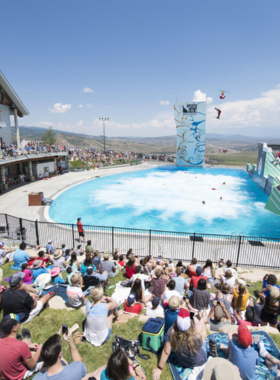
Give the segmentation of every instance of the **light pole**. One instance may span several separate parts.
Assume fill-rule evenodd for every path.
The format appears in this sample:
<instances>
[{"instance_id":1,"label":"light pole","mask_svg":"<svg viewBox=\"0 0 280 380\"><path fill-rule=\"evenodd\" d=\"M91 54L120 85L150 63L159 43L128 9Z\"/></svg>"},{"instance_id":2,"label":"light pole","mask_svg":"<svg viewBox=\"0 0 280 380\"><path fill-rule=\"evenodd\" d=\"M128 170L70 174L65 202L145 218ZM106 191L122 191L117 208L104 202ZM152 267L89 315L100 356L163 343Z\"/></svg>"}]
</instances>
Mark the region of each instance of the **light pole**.
<instances>
[{"instance_id":1,"label":"light pole","mask_svg":"<svg viewBox=\"0 0 280 380\"><path fill-rule=\"evenodd\" d=\"M105 153L105 121L107 121L110 119L108 118L99 118L100 121L103 121L103 129L104 143L104 155Z\"/></svg>"}]
</instances>

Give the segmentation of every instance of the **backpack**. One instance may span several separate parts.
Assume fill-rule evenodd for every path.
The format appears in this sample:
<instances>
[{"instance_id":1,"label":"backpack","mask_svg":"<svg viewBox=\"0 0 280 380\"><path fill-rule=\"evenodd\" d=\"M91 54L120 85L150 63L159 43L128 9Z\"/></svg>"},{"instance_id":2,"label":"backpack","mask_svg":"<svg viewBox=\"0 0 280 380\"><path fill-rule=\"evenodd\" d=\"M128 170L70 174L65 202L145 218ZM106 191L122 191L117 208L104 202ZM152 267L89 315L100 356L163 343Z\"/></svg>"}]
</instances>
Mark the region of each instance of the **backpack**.
<instances>
[{"instance_id":1,"label":"backpack","mask_svg":"<svg viewBox=\"0 0 280 380\"><path fill-rule=\"evenodd\" d=\"M150 359L150 355L144 355L140 354L139 349L140 344L139 341L131 340L127 340L116 335L115 336L113 344L113 352L119 348L121 348L127 355L131 360L135 360L137 356L137 355L142 359L146 360Z\"/></svg>"},{"instance_id":2,"label":"backpack","mask_svg":"<svg viewBox=\"0 0 280 380\"><path fill-rule=\"evenodd\" d=\"M147 350L151 351L152 353L156 354L160 351L163 346L164 342L164 321L159 319L151 318L149 318L147 322L145 324L142 329L142 347Z\"/></svg>"}]
</instances>

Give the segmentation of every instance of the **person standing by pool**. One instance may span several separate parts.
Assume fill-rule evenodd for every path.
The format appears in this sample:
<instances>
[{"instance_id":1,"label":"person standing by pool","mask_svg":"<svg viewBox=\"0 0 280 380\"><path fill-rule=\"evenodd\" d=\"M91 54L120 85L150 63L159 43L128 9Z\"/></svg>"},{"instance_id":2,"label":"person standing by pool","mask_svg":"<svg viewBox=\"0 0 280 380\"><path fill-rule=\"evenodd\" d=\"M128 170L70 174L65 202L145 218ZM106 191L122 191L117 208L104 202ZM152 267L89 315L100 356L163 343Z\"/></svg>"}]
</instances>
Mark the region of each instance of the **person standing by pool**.
<instances>
[{"instance_id":1,"label":"person standing by pool","mask_svg":"<svg viewBox=\"0 0 280 380\"><path fill-rule=\"evenodd\" d=\"M77 226L79 234L79 241L81 244L81 238L83 238L83 242L86 243L85 238L83 226L81 222L81 218L78 218L77 221Z\"/></svg>"}]
</instances>

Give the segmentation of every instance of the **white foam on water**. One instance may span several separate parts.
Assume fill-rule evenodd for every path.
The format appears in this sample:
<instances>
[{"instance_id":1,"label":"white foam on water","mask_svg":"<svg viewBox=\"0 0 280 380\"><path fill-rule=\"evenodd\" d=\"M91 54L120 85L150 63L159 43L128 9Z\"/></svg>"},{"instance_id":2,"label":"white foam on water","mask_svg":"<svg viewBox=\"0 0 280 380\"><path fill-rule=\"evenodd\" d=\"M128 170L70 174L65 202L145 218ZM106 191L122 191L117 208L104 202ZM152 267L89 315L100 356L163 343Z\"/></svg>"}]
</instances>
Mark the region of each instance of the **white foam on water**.
<instances>
[{"instance_id":1,"label":"white foam on water","mask_svg":"<svg viewBox=\"0 0 280 380\"><path fill-rule=\"evenodd\" d=\"M91 193L90 203L95 206L102 206L109 209L128 207L133 208L135 216L139 216L147 212L156 211L160 213L160 218L166 221L170 218L180 214L179 217L187 224L196 222L198 218L202 219L205 223L211 223L215 218L232 219L236 219L241 215L249 215L252 211L249 201L248 193L239 191L240 188L246 181L241 178L223 175L200 174L196 174L180 171L173 172L157 172L149 173L146 177L132 178L123 178ZM260 202L255 205L260 208ZM203 200L207 204L202 204Z\"/></svg>"}]
</instances>

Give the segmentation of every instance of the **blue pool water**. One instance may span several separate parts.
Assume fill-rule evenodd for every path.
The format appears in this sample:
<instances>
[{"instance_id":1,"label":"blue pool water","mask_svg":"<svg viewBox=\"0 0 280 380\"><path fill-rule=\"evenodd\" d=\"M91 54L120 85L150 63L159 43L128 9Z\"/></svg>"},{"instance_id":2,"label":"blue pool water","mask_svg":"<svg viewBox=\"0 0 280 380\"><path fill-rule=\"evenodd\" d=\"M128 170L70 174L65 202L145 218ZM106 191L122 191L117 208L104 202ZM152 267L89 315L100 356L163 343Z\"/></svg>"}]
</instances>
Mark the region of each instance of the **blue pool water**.
<instances>
[{"instance_id":1,"label":"blue pool water","mask_svg":"<svg viewBox=\"0 0 280 380\"><path fill-rule=\"evenodd\" d=\"M280 217L263 209L268 198L248 176L245 171L237 169L199 168L179 168L175 166L163 166L156 168L122 174L108 176L91 180L70 188L57 197L50 207L49 216L54 222L69 223L76 223L77 217L81 217L83 225L91 225L123 227L171 231L222 234L238 234L265 237L278 237L280 230Z\"/></svg>"}]
</instances>

